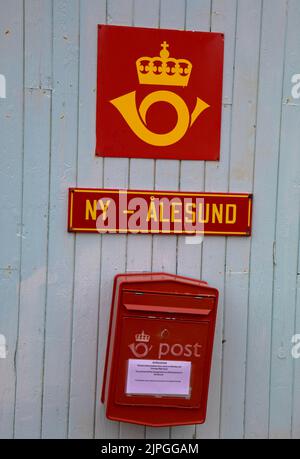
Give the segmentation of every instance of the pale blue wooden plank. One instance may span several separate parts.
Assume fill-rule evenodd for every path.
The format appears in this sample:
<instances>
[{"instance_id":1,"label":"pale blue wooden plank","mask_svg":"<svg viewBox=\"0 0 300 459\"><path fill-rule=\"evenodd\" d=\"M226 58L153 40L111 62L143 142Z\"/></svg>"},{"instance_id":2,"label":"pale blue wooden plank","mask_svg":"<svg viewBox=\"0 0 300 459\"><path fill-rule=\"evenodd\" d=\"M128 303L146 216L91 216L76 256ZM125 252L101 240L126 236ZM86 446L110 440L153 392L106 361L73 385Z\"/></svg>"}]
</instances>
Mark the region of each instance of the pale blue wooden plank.
<instances>
[{"instance_id":1,"label":"pale blue wooden plank","mask_svg":"<svg viewBox=\"0 0 300 459\"><path fill-rule=\"evenodd\" d=\"M127 237L127 262L126 271L151 271L152 243L152 235L137 235L129 234ZM134 189L145 190L147 189L154 190L154 161L145 159L131 159L130 164L129 189Z\"/></svg>"},{"instance_id":2,"label":"pale blue wooden plank","mask_svg":"<svg viewBox=\"0 0 300 459\"><path fill-rule=\"evenodd\" d=\"M75 260L74 297L74 306L72 340L72 353L69 422L69 438L94 438L94 428L95 410L100 410L100 397L95 394L98 359L97 347L99 319L99 292L101 259L100 255L101 243L101 236L85 234L78 234L76 238ZM79 109L77 182L79 187L100 187L102 183L102 168L103 158L95 157L95 124L97 48L97 24L106 22L106 2L102 0L89 0L88 2L80 0L80 62L79 85ZM85 362L85 371L82 371L82 362Z\"/></svg>"},{"instance_id":3,"label":"pale blue wooden plank","mask_svg":"<svg viewBox=\"0 0 300 459\"><path fill-rule=\"evenodd\" d=\"M151 271L152 249L152 236L148 235L127 235L126 260L126 271L131 272ZM129 178L128 189L154 189L154 160L132 158L129 161ZM151 27L155 26L158 21L159 13L159 7L158 2L151 3L137 0L134 5L133 22L135 26L146 26ZM128 439L145 437L145 427L127 423L120 423L120 438Z\"/></svg>"},{"instance_id":4,"label":"pale blue wooden plank","mask_svg":"<svg viewBox=\"0 0 300 459\"><path fill-rule=\"evenodd\" d=\"M133 16L134 0L107 0L107 23L114 25L131 25Z\"/></svg>"},{"instance_id":5,"label":"pale blue wooden plank","mask_svg":"<svg viewBox=\"0 0 300 459\"><path fill-rule=\"evenodd\" d=\"M229 238L227 242L224 329L224 341L221 412L221 438L242 438L244 433L245 364L246 360L247 332L250 238ZM230 191L243 192L248 192L252 190L253 165L254 159L257 96L261 18L261 0L237 2L237 24L232 122L230 170L229 185Z\"/></svg>"},{"instance_id":6,"label":"pale blue wooden plank","mask_svg":"<svg viewBox=\"0 0 300 459\"><path fill-rule=\"evenodd\" d=\"M114 276L119 273L124 272L126 268L126 259L127 235L103 235L102 240L101 260L102 258L101 271L100 302L100 316L98 356L99 360L98 369L98 395L99 399L102 384L103 370L106 347L113 281ZM104 158L104 186L110 188L128 188L129 164L129 160L125 158ZM107 0L107 23L118 25L131 25L133 20L133 0ZM96 412L96 421L95 434L96 438L117 438L120 434L120 424L106 419L104 407L102 406Z\"/></svg>"},{"instance_id":7,"label":"pale blue wooden plank","mask_svg":"<svg viewBox=\"0 0 300 459\"><path fill-rule=\"evenodd\" d=\"M186 3L185 0L161 0L160 13L160 27L168 29L179 29L183 30L185 26Z\"/></svg>"},{"instance_id":8,"label":"pale blue wooden plank","mask_svg":"<svg viewBox=\"0 0 300 459\"><path fill-rule=\"evenodd\" d=\"M300 376L300 359L299 357L294 361L293 388L293 401L292 424L292 439L300 439L300 412L299 408L300 404L300 392L299 388ZM294 333L300 336L300 233L299 235L298 261L297 280L296 304L295 325ZM299 340L297 340L297 356L299 356Z\"/></svg>"},{"instance_id":9,"label":"pale blue wooden plank","mask_svg":"<svg viewBox=\"0 0 300 459\"><path fill-rule=\"evenodd\" d=\"M152 272L161 272L176 273L176 258L177 236L171 235L153 235L152 262ZM166 161L160 160L156 160L155 185L155 189L160 190L177 190L179 186L179 161L171 160ZM170 434L171 428L167 427L155 428L157 427L146 427L146 438L151 439L157 439L170 438Z\"/></svg>"},{"instance_id":10,"label":"pale blue wooden plank","mask_svg":"<svg viewBox=\"0 0 300 459\"><path fill-rule=\"evenodd\" d=\"M16 377L14 360L17 343L19 288L20 251L22 236L21 216L22 202L23 120L23 96L22 92L23 80L23 9L21 0L13 0L9 2L1 1L0 28L1 43L0 50L0 72L6 79L6 99L0 99L0 137L1 141L0 170L1 177L0 182L1 234L0 267L0 334L5 335L7 347L7 358L0 361L0 438L13 438L15 390Z\"/></svg>"},{"instance_id":11,"label":"pale blue wooden plank","mask_svg":"<svg viewBox=\"0 0 300 459\"><path fill-rule=\"evenodd\" d=\"M223 32L225 36L224 39L224 62L223 75L224 73L223 82L223 104L232 105L233 89L234 65L235 61L236 39L236 21L238 0L212 0L212 25L211 30L214 32ZM210 166L209 162L206 166Z\"/></svg>"},{"instance_id":12,"label":"pale blue wooden plank","mask_svg":"<svg viewBox=\"0 0 300 459\"><path fill-rule=\"evenodd\" d=\"M178 238L177 273L184 275L194 275L198 278L201 274L201 268L202 248L201 244L197 246L186 244L186 237ZM196 0L187 0L186 4L185 21L185 29L196 31L210 31L211 5L211 0L205 0L200 2ZM180 189L183 191L199 191L204 190L204 161L180 161ZM192 427L185 427L186 431L190 431ZM183 434L182 429L178 431L178 435ZM174 431L172 435L177 435Z\"/></svg>"},{"instance_id":13,"label":"pale blue wooden plank","mask_svg":"<svg viewBox=\"0 0 300 459\"><path fill-rule=\"evenodd\" d=\"M152 249L152 235L128 235L127 238L126 263L126 271L131 272L140 272L151 271ZM154 160L131 159L130 164L129 189L154 189ZM120 438L128 439L145 437L145 427L127 423L120 423Z\"/></svg>"},{"instance_id":14,"label":"pale blue wooden plank","mask_svg":"<svg viewBox=\"0 0 300 459\"><path fill-rule=\"evenodd\" d=\"M274 241L278 161L282 87L286 18L286 2L279 0L266 0L263 5L261 51L259 83L257 127L254 178L254 223L251 244L251 254L249 296L249 309L247 355L246 397L245 414L245 437L250 438L268 438L269 405L270 363L273 283L273 245Z\"/></svg>"},{"instance_id":15,"label":"pale blue wooden plank","mask_svg":"<svg viewBox=\"0 0 300 459\"><path fill-rule=\"evenodd\" d=\"M102 384L108 332L113 283L115 275L125 272L126 266L126 235L106 234L102 236L101 259L102 259L101 268L100 295L99 337L98 354L98 401L100 399ZM108 162L105 158L104 165L104 188L127 188L128 184L128 160L121 158L109 158ZM101 405L96 411L95 438L119 438L120 425L118 422L107 420L105 413L105 405Z\"/></svg>"},{"instance_id":16,"label":"pale blue wooden plank","mask_svg":"<svg viewBox=\"0 0 300 459\"><path fill-rule=\"evenodd\" d=\"M98 387L96 404L98 405L96 412L95 437L100 439L111 438L119 438L119 423L107 419L105 413L105 408L100 401L106 350L111 302L113 282L114 276L125 271L126 253L126 235L120 235L118 236L111 234L102 236L102 248L101 255L102 259L101 270L100 301L100 306L98 360Z\"/></svg>"},{"instance_id":17,"label":"pale blue wooden plank","mask_svg":"<svg viewBox=\"0 0 300 459\"><path fill-rule=\"evenodd\" d=\"M148 27L157 28L159 19L159 14L160 0L152 0L150 3L149 0L135 0L134 2L133 21L134 25L138 27Z\"/></svg>"},{"instance_id":18,"label":"pale blue wooden plank","mask_svg":"<svg viewBox=\"0 0 300 459\"><path fill-rule=\"evenodd\" d=\"M185 30L202 31L209 31L211 24L211 14L212 0L186 0Z\"/></svg>"},{"instance_id":19,"label":"pale blue wooden plank","mask_svg":"<svg viewBox=\"0 0 300 459\"><path fill-rule=\"evenodd\" d=\"M74 235L66 232L68 187L76 185L77 137L78 105L78 65L79 51L78 47L79 27L79 5L78 1L55 0L53 6L53 81L51 155L50 197L48 278L47 291L44 373L44 385L42 419L42 438L66 438L68 429L69 394L70 386L71 333L73 298L74 254Z\"/></svg>"},{"instance_id":20,"label":"pale blue wooden plank","mask_svg":"<svg viewBox=\"0 0 300 459\"><path fill-rule=\"evenodd\" d=\"M299 128L300 118L300 104L290 102L288 98L291 90L291 73L295 73L295 68L300 68L300 56L299 52L300 34L299 26L300 16L300 2L291 0L288 5L288 22L286 48L286 64L285 68L280 150L276 223L276 249L275 256L274 293L272 335L272 355L270 401L270 415L269 434L270 438L290 438L292 433L293 371L293 361L290 354L291 338L294 333L295 327L296 285L298 262L299 214L295 209L300 209L300 167L299 154L300 132Z\"/></svg>"},{"instance_id":21,"label":"pale blue wooden plank","mask_svg":"<svg viewBox=\"0 0 300 459\"><path fill-rule=\"evenodd\" d=\"M289 172L286 166L281 165L280 170L279 191L280 196L278 204L278 212L276 246L276 261L274 285L274 303L271 384L270 429L270 438L290 438L291 434L292 398L293 363L290 356L290 348L291 338L294 333L295 306L297 267L295 247L296 243L296 234L298 227L298 219L293 210L286 205L287 201L295 203L296 209L299 202L298 190L292 185L293 179L287 179L288 175L299 174L296 167L291 167ZM284 113L283 130L287 132L291 129L295 130L293 134L299 135L298 127L300 112L298 106L297 113L294 107L294 113ZM300 139L294 140L290 134L285 134L282 141L282 147L285 157L289 158L292 151L296 153Z\"/></svg>"},{"instance_id":22,"label":"pale blue wooden plank","mask_svg":"<svg viewBox=\"0 0 300 459\"><path fill-rule=\"evenodd\" d=\"M127 258L127 271L151 271L152 246L152 236L134 235L128 235ZM151 159L142 159L132 158L130 160L129 177L129 189L154 189L154 169L155 161ZM150 2L147 0L135 0L134 4L133 19L133 24L137 27L150 27L154 28L158 27L159 21L159 0L154 0ZM140 257L136 255L140 253Z\"/></svg>"},{"instance_id":23,"label":"pale blue wooden plank","mask_svg":"<svg viewBox=\"0 0 300 459\"><path fill-rule=\"evenodd\" d=\"M44 327L47 263L48 207L48 203L50 132L50 118L51 94L46 90L37 89L33 90L26 90L25 95L24 157L23 228L22 258L21 269L19 334L16 358L17 380L15 418L15 438L39 438L41 431L41 411L43 382L42 377L44 346Z\"/></svg>"},{"instance_id":24,"label":"pale blue wooden plank","mask_svg":"<svg viewBox=\"0 0 300 459\"><path fill-rule=\"evenodd\" d=\"M177 240L177 236L153 236L152 269L154 271L176 272L176 260ZM181 0L177 0L170 2L170 0L161 0L159 24L160 28L173 29L183 29L185 20L185 2ZM173 161L157 160L155 168L155 189L162 189L177 190L179 187L179 161ZM146 438L169 438L171 429L167 427L165 428L156 428L146 427Z\"/></svg>"},{"instance_id":25,"label":"pale blue wooden plank","mask_svg":"<svg viewBox=\"0 0 300 459\"><path fill-rule=\"evenodd\" d=\"M52 61L48 54L51 49L52 39L52 0L26 0L25 4L25 12L26 30L25 43L26 47L25 51L26 67L31 70L25 73L25 86L28 88L35 88L52 89Z\"/></svg>"},{"instance_id":26,"label":"pale blue wooden plank","mask_svg":"<svg viewBox=\"0 0 300 459\"><path fill-rule=\"evenodd\" d=\"M202 245L186 244L186 237L178 237L176 268L177 274L188 276L198 279L201 278ZM211 7L211 0L206 0L201 2L192 0L188 0L186 3L185 26L186 30L206 31L210 31ZM200 191L204 190L204 161L180 161L180 179L179 177L180 189L183 191ZM171 428L171 438L194 438L196 430L194 425L188 426L180 426Z\"/></svg>"},{"instance_id":27,"label":"pale blue wooden plank","mask_svg":"<svg viewBox=\"0 0 300 459\"><path fill-rule=\"evenodd\" d=\"M42 376L44 345L44 327L47 263L48 211L49 198L48 194L49 182L51 91L41 86L49 87L51 76L52 48L51 44L52 24L52 8L51 1L44 1L39 3L35 1L28 1L25 6L25 79L24 112L25 119L24 130L24 166L23 189L23 229L20 294L19 333L16 357L17 384L16 391L15 424L15 438L39 438L41 433L41 411L43 382ZM38 26L40 20L43 27Z\"/></svg>"},{"instance_id":28,"label":"pale blue wooden plank","mask_svg":"<svg viewBox=\"0 0 300 459\"><path fill-rule=\"evenodd\" d=\"M225 37L223 85L223 104L221 138L221 153L219 162L205 162L205 191L228 191L228 179L231 142L231 128L232 110L231 103L232 99L233 73L235 54L236 12L237 0L214 0L212 6L211 31L224 33ZM214 238L205 236L203 244L203 255L202 278L219 290L219 301L212 365L207 415L207 419L204 425L197 427L197 438L218 438L220 427L221 386L222 376L223 332L225 281L226 249L226 239L222 237Z\"/></svg>"},{"instance_id":29,"label":"pale blue wooden plank","mask_svg":"<svg viewBox=\"0 0 300 459\"><path fill-rule=\"evenodd\" d=\"M124 271L136 271L145 269L144 265L151 260L151 237L136 235L129 235L123 238L122 245L125 240L125 267ZM142 12L142 20L151 23L151 16L153 12L152 4L139 1L135 2L128 1L118 5L114 5L115 9L109 3L109 14L114 23L116 22L122 24L139 26L140 13ZM154 162L150 160L129 159L128 164L123 161L119 164L126 164L125 170L128 166L128 183L126 179L127 188L147 188L147 183L153 181L153 166ZM120 423L119 430L119 438L144 438L145 427L127 423ZM141 257L135 257L138 252Z\"/></svg>"},{"instance_id":30,"label":"pale blue wooden plank","mask_svg":"<svg viewBox=\"0 0 300 459\"><path fill-rule=\"evenodd\" d=\"M294 84L292 80L294 76L300 73L299 66L299 52L300 46L299 29L297 26L299 18L299 3L295 0L287 0L287 27L286 42L285 65L285 70L283 90L283 100L282 100L284 107L287 103L292 106L300 106L300 98L293 97L294 91Z\"/></svg>"},{"instance_id":31,"label":"pale blue wooden plank","mask_svg":"<svg viewBox=\"0 0 300 459\"><path fill-rule=\"evenodd\" d=\"M190 276L199 279L201 276L201 268L202 248L202 244L187 244L185 235L178 238L177 257L177 274L186 276ZM201 192L204 188L204 179L203 175L204 169L202 162L196 163L193 161L182 161L180 167L180 191L196 191Z\"/></svg>"},{"instance_id":32,"label":"pale blue wooden plank","mask_svg":"<svg viewBox=\"0 0 300 459\"><path fill-rule=\"evenodd\" d=\"M126 271L151 271L152 247L152 236L140 235L128 235L127 242L127 256ZM134 189L154 189L154 160L136 159L134 158L129 161L129 188ZM146 0L137 0L134 2L133 21L134 25L140 27L157 27L159 20L159 1L157 0L150 2ZM145 427L131 424L120 423L120 438L145 438Z\"/></svg>"},{"instance_id":33,"label":"pale blue wooden plank","mask_svg":"<svg viewBox=\"0 0 300 459\"><path fill-rule=\"evenodd\" d=\"M127 235L126 266L126 272L138 272L151 271L152 235ZM130 161L130 166L129 189L153 189L154 185L154 160L149 160L135 159ZM130 439L145 438L145 427L138 425L126 423L120 423L120 438Z\"/></svg>"}]
</instances>

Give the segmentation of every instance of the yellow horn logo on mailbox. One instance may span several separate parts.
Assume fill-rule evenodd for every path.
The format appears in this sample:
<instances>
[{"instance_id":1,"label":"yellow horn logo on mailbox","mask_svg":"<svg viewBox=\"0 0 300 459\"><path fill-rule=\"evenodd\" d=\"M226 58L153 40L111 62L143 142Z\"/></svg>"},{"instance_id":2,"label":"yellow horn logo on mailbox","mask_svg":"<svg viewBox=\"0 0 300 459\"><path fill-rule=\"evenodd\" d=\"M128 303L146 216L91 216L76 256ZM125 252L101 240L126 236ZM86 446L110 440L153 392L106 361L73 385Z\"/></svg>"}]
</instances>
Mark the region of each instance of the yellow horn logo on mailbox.
<instances>
[{"instance_id":1,"label":"yellow horn logo on mailbox","mask_svg":"<svg viewBox=\"0 0 300 459\"><path fill-rule=\"evenodd\" d=\"M185 101L177 94L168 90L159 90L148 94L143 100L138 109L136 105L136 90L114 99L110 101L120 113L136 136L148 144L159 147L172 145L182 139L188 130L193 124L201 113L210 106L197 96L194 109L191 114ZM136 62L137 71L140 84L151 85L179 86L184 87L188 85L192 69L192 63L185 59L177 59L169 57L168 45L165 40L161 45L160 57L141 57ZM146 117L148 109L157 102L165 102L169 104L176 110L177 116L177 122L174 128L167 133L159 134L148 129L146 122Z\"/></svg>"}]
</instances>

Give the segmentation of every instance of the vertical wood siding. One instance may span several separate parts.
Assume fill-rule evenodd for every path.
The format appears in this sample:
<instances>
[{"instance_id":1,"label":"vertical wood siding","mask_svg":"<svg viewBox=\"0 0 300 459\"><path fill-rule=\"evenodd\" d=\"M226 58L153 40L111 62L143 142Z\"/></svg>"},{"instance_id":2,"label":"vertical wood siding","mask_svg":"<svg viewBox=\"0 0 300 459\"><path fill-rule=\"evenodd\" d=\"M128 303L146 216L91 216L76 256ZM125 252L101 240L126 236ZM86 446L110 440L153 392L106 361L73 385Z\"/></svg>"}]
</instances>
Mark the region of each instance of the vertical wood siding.
<instances>
[{"instance_id":1,"label":"vertical wood siding","mask_svg":"<svg viewBox=\"0 0 300 459\"><path fill-rule=\"evenodd\" d=\"M0 0L0 73L6 77L7 98L0 101L0 332L7 340L7 359L0 359L0 438L300 438L300 360L291 359L292 336L300 331L300 245L299 241L300 177L300 99L291 98L292 76L300 71L300 0ZM225 33L225 54L221 162L205 162L99 158L94 156L97 35L98 23L220 32ZM151 270L171 272L206 280L221 291L214 351L207 421L204 425L155 429L107 421L100 398L113 278L118 272ZM66 228L68 186L76 186L183 190L254 192L253 237L249 238L206 237L201 245L188 245L184 237L166 236L68 234Z\"/></svg>"}]
</instances>

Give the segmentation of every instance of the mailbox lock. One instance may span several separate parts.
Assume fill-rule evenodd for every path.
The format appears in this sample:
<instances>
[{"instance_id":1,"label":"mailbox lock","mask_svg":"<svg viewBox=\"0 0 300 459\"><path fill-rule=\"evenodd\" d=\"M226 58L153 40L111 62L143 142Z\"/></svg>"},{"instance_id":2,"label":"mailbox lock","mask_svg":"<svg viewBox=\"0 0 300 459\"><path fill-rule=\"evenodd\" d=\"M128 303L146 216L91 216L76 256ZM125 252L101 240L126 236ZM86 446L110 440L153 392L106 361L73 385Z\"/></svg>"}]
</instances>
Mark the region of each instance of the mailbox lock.
<instances>
[{"instance_id":1,"label":"mailbox lock","mask_svg":"<svg viewBox=\"0 0 300 459\"><path fill-rule=\"evenodd\" d=\"M166 328L162 330L161 335L162 338L167 338L169 336L169 332Z\"/></svg>"}]
</instances>

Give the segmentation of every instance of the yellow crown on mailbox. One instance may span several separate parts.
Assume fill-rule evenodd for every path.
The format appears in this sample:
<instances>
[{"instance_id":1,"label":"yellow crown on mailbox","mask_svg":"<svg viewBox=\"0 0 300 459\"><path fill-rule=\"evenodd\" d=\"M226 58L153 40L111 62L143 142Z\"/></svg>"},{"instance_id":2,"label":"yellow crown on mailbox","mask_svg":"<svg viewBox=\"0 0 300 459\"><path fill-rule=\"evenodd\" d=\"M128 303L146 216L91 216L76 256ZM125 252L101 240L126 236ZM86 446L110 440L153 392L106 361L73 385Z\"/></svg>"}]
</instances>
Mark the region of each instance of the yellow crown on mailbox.
<instances>
[{"instance_id":1,"label":"yellow crown on mailbox","mask_svg":"<svg viewBox=\"0 0 300 459\"><path fill-rule=\"evenodd\" d=\"M150 339L150 335L145 334L143 330L142 333L138 334L135 335L135 338L136 342L149 342Z\"/></svg>"},{"instance_id":2,"label":"yellow crown on mailbox","mask_svg":"<svg viewBox=\"0 0 300 459\"><path fill-rule=\"evenodd\" d=\"M140 84L164 85L181 86L187 86L192 69L192 63L185 59L177 59L169 57L169 52L167 49L169 46L165 40L161 45L162 49L160 52L160 57L140 57L136 62L137 71Z\"/></svg>"}]
</instances>

